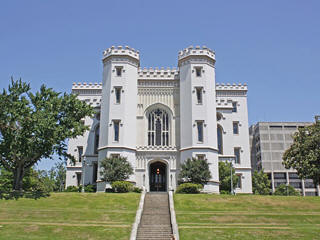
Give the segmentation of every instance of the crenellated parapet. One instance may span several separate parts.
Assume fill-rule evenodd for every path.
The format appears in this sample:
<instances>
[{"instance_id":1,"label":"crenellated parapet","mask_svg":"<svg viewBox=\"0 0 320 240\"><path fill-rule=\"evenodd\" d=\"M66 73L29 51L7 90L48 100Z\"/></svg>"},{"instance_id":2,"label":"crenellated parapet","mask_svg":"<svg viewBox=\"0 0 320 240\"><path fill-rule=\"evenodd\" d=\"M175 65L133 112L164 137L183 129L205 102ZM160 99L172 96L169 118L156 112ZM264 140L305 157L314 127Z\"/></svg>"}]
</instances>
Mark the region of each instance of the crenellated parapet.
<instances>
[{"instance_id":1,"label":"crenellated parapet","mask_svg":"<svg viewBox=\"0 0 320 240\"><path fill-rule=\"evenodd\" d=\"M179 62L185 59L192 57L192 56L197 57L206 57L214 61L215 63L215 52L207 47L206 46L200 47L201 46L197 46L195 47L191 46L179 52L178 58Z\"/></svg>"},{"instance_id":2,"label":"crenellated parapet","mask_svg":"<svg viewBox=\"0 0 320 240\"><path fill-rule=\"evenodd\" d=\"M219 97L232 97L247 96L247 92L248 90L247 85L246 83L242 84L241 83L237 84L233 83L234 84L226 83L228 84L221 83L217 83L216 86L216 96ZM221 104L224 105L225 103Z\"/></svg>"},{"instance_id":3,"label":"crenellated parapet","mask_svg":"<svg viewBox=\"0 0 320 240\"><path fill-rule=\"evenodd\" d=\"M140 59L139 51L132 48L128 46L116 46L118 47L113 46L103 51L103 61L104 61L109 58L113 56L121 57L122 56L128 56L138 61L139 63Z\"/></svg>"},{"instance_id":4,"label":"crenellated parapet","mask_svg":"<svg viewBox=\"0 0 320 240\"><path fill-rule=\"evenodd\" d=\"M155 67L157 68L148 68L144 67L146 68L139 68L138 71L138 78L141 79L178 79L179 75L179 69L175 68L176 67L171 68L167 67L169 68L160 67L162 68Z\"/></svg>"},{"instance_id":5,"label":"crenellated parapet","mask_svg":"<svg viewBox=\"0 0 320 240\"><path fill-rule=\"evenodd\" d=\"M84 82L85 83L77 82L79 83L74 82L72 88L72 90L81 89L102 89L102 83L90 83L92 82L88 83Z\"/></svg>"},{"instance_id":6,"label":"crenellated parapet","mask_svg":"<svg viewBox=\"0 0 320 240\"><path fill-rule=\"evenodd\" d=\"M234 84L226 83L228 84L220 83L216 83L216 90L249 90L247 89L247 85L245 82L244 84L238 83L240 84L232 83Z\"/></svg>"}]
</instances>

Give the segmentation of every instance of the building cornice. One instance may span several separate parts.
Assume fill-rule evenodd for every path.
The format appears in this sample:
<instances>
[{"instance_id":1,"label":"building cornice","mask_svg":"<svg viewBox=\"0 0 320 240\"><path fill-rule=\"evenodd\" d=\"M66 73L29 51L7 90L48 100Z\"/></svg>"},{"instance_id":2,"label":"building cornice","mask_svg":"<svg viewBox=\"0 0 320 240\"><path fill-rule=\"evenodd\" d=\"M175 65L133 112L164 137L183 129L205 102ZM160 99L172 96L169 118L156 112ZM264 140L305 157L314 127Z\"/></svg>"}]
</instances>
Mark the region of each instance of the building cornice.
<instances>
[{"instance_id":1,"label":"building cornice","mask_svg":"<svg viewBox=\"0 0 320 240\"><path fill-rule=\"evenodd\" d=\"M182 148L178 151L182 152L185 151L192 149L208 149L218 152L218 149L208 146L193 146L189 147Z\"/></svg>"},{"instance_id":2,"label":"building cornice","mask_svg":"<svg viewBox=\"0 0 320 240\"><path fill-rule=\"evenodd\" d=\"M138 151L134 148L125 146L104 146L99 148L98 147L98 151L106 149L125 149L134 151Z\"/></svg>"}]
</instances>

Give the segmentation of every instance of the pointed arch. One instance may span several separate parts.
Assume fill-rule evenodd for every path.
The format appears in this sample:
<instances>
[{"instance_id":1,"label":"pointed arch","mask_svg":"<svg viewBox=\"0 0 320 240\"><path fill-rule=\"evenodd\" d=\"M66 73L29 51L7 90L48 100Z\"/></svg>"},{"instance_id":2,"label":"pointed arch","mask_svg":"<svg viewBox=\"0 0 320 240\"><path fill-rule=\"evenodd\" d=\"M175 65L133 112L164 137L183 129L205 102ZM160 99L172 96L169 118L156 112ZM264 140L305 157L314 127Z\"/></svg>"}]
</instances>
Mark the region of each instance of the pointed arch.
<instances>
[{"instance_id":1,"label":"pointed arch","mask_svg":"<svg viewBox=\"0 0 320 240\"><path fill-rule=\"evenodd\" d=\"M217 127L217 138L218 148L218 152L219 154L223 154L223 131L224 133L222 126L218 124Z\"/></svg>"},{"instance_id":2,"label":"pointed arch","mask_svg":"<svg viewBox=\"0 0 320 240\"><path fill-rule=\"evenodd\" d=\"M100 127L99 123L95 126L94 137L94 154L98 154L99 143Z\"/></svg>"}]
</instances>

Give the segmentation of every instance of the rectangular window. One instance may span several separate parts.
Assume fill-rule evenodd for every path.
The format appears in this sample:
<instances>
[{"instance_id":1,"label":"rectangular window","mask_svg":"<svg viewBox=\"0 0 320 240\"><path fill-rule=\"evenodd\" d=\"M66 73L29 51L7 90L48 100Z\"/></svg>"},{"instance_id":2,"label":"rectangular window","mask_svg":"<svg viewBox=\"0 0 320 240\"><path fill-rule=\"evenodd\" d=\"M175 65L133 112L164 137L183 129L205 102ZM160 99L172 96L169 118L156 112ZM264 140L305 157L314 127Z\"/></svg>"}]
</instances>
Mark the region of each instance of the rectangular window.
<instances>
[{"instance_id":1,"label":"rectangular window","mask_svg":"<svg viewBox=\"0 0 320 240\"><path fill-rule=\"evenodd\" d=\"M110 154L110 158L120 158L120 154Z\"/></svg>"},{"instance_id":2,"label":"rectangular window","mask_svg":"<svg viewBox=\"0 0 320 240\"><path fill-rule=\"evenodd\" d=\"M198 138L198 142L201 142L202 144L203 140L203 121L197 121L197 126Z\"/></svg>"},{"instance_id":3,"label":"rectangular window","mask_svg":"<svg viewBox=\"0 0 320 240\"><path fill-rule=\"evenodd\" d=\"M82 174L79 172L76 173L77 179L77 186L80 186L81 184L81 180Z\"/></svg>"},{"instance_id":4,"label":"rectangular window","mask_svg":"<svg viewBox=\"0 0 320 240\"><path fill-rule=\"evenodd\" d=\"M240 164L240 148L234 148L235 162L236 164Z\"/></svg>"},{"instance_id":5,"label":"rectangular window","mask_svg":"<svg viewBox=\"0 0 320 240\"><path fill-rule=\"evenodd\" d=\"M237 102L232 102L232 112L237 112Z\"/></svg>"},{"instance_id":6,"label":"rectangular window","mask_svg":"<svg viewBox=\"0 0 320 240\"><path fill-rule=\"evenodd\" d=\"M115 87L115 91L116 101L117 104L120 104L121 100L121 87Z\"/></svg>"},{"instance_id":7,"label":"rectangular window","mask_svg":"<svg viewBox=\"0 0 320 240\"><path fill-rule=\"evenodd\" d=\"M197 77L201 77L201 75L202 67L195 67L196 75Z\"/></svg>"},{"instance_id":8,"label":"rectangular window","mask_svg":"<svg viewBox=\"0 0 320 240\"><path fill-rule=\"evenodd\" d=\"M197 153L196 158L200 160L205 160L206 159L206 155L204 154L198 154Z\"/></svg>"},{"instance_id":9,"label":"rectangular window","mask_svg":"<svg viewBox=\"0 0 320 240\"><path fill-rule=\"evenodd\" d=\"M239 122L233 122L233 134L239 134Z\"/></svg>"},{"instance_id":10,"label":"rectangular window","mask_svg":"<svg viewBox=\"0 0 320 240\"><path fill-rule=\"evenodd\" d=\"M204 88L200 87L196 87L196 91L197 101L198 104L202 104L202 89Z\"/></svg>"},{"instance_id":11,"label":"rectangular window","mask_svg":"<svg viewBox=\"0 0 320 240\"><path fill-rule=\"evenodd\" d=\"M78 152L78 161L81 162L83 153L83 147L82 146L78 146L77 148Z\"/></svg>"},{"instance_id":12,"label":"rectangular window","mask_svg":"<svg viewBox=\"0 0 320 240\"><path fill-rule=\"evenodd\" d=\"M123 67L119 66L117 67L116 68L116 74L119 78L122 74L122 68Z\"/></svg>"},{"instance_id":13,"label":"rectangular window","mask_svg":"<svg viewBox=\"0 0 320 240\"><path fill-rule=\"evenodd\" d=\"M119 129L120 125L120 121L118 120L113 120L113 141L118 142L119 142L119 137L120 127Z\"/></svg>"},{"instance_id":14,"label":"rectangular window","mask_svg":"<svg viewBox=\"0 0 320 240\"><path fill-rule=\"evenodd\" d=\"M93 163L93 172L92 177L93 183L96 183L97 179L98 164L97 163Z\"/></svg>"},{"instance_id":15,"label":"rectangular window","mask_svg":"<svg viewBox=\"0 0 320 240\"><path fill-rule=\"evenodd\" d=\"M113 121L114 131L114 141L117 142L119 141L119 128L120 122L119 120L115 120Z\"/></svg>"},{"instance_id":16,"label":"rectangular window","mask_svg":"<svg viewBox=\"0 0 320 240\"><path fill-rule=\"evenodd\" d=\"M242 186L242 175L241 174L237 174L238 178L238 182L237 183L236 188L240 188L241 190Z\"/></svg>"}]
</instances>

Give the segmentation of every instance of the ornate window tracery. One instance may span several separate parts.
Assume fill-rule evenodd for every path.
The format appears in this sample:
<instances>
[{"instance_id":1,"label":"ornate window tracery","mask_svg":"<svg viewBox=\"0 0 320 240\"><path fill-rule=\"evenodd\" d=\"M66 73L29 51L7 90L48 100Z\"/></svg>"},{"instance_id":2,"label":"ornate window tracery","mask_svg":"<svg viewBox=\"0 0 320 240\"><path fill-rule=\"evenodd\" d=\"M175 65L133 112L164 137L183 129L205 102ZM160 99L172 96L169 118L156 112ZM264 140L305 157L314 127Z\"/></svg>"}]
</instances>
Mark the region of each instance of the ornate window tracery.
<instances>
[{"instance_id":1,"label":"ornate window tracery","mask_svg":"<svg viewBox=\"0 0 320 240\"><path fill-rule=\"evenodd\" d=\"M169 121L169 114L164 110L158 108L152 111L148 114L148 145L151 146L169 146L169 128L170 130Z\"/></svg>"}]
</instances>

